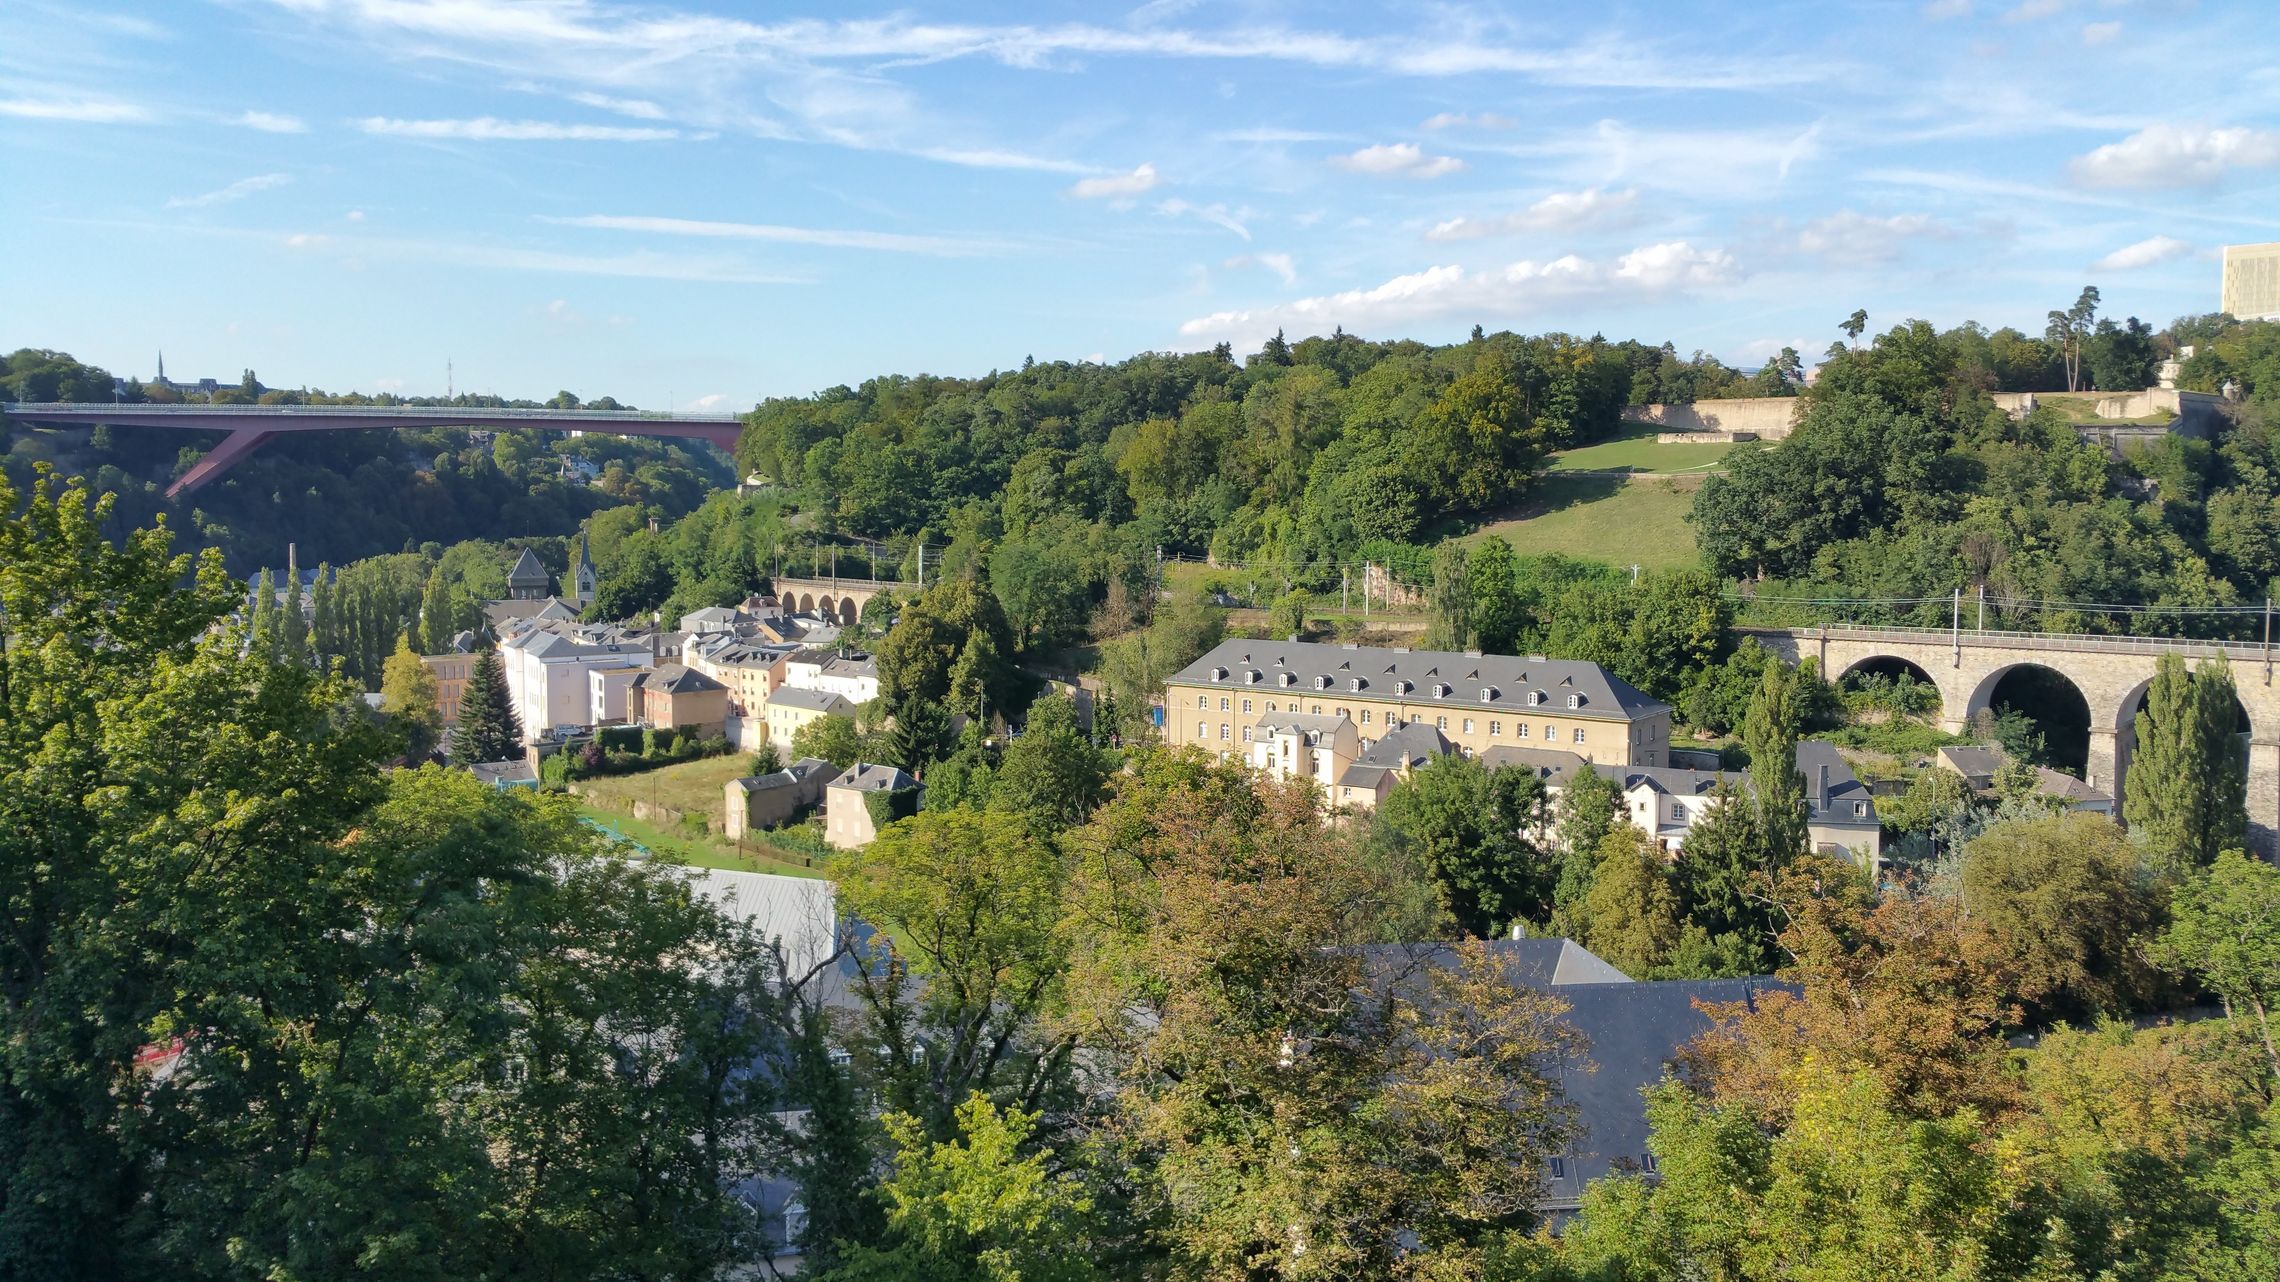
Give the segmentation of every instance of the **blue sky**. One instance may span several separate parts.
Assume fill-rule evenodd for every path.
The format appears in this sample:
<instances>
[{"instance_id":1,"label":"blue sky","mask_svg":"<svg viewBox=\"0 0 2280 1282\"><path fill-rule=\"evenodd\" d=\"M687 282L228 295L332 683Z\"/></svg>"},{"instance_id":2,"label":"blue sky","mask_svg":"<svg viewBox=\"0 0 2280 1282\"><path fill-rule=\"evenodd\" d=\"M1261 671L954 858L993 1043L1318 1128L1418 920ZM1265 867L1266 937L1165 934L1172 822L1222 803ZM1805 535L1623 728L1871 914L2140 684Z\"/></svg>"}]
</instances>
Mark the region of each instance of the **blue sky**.
<instances>
[{"instance_id":1,"label":"blue sky","mask_svg":"<svg viewBox=\"0 0 2280 1282\"><path fill-rule=\"evenodd\" d=\"M1855 306L1880 327L1907 316L2028 326L2094 281L2113 311L2163 321L2215 307L2218 245L2280 238L2280 39L2271 0L1520 5L1283 3L739 5L682 0L247 0L139 5L11 0L0 6L0 233L9 279L0 344L54 346L126 373L147 374L161 346L175 377L257 370L271 384L440 393L450 361L460 388L541 397L560 387L655 406L744 405L888 371L970 374L1038 359L1080 359L1331 330L1444 342L1480 325L1665 340L1750 365L1787 343L1817 353Z\"/></svg>"}]
</instances>

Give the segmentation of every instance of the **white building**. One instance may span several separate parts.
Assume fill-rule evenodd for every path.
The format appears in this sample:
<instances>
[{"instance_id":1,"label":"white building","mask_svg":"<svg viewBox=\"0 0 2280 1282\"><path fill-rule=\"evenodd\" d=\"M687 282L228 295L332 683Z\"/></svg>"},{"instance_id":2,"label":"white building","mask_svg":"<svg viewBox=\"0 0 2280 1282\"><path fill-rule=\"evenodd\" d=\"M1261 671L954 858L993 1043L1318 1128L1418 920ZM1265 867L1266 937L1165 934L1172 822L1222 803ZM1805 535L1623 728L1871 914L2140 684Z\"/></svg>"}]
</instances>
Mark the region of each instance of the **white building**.
<instances>
[{"instance_id":1,"label":"white building","mask_svg":"<svg viewBox=\"0 0 2280 1282\"><path fill-rule=\"evenodd\" d=\"M1361 754L1360 739L1354 723L1344 715L1277 713L1261 718L1256 727L1244 728L1250 740L1245 751L1251 766L1282 779L1300 778L1312 782L1328 795Z\"/></svg>"},{"instance_id":2,"label":"white building","mask_svg":"<svg viewBox=\"0 0 2280 1282\"><path fill-rule=\"evenodd\" d=\"M792 655L784 661L783 684L788 687L836 694L855 704L866 703L878 698L879 684L876 660L867 653L809 647Z\"/></svg>"},{"instance_id":3,"label":"white building","mask_svg":"<svg viewBox=\"0 0 2280 1282\"><path fill-rule=\"evenodd\" d=\"M652 641L612 626L591 626L559 621L520 620L510 623L498 647L509 695L528 742L551 738L558 729L589 727L622 719L624 686L617 686L618 702L596 704L596 672L647 668L653 665Z\"/></svg>"}]
</instances>

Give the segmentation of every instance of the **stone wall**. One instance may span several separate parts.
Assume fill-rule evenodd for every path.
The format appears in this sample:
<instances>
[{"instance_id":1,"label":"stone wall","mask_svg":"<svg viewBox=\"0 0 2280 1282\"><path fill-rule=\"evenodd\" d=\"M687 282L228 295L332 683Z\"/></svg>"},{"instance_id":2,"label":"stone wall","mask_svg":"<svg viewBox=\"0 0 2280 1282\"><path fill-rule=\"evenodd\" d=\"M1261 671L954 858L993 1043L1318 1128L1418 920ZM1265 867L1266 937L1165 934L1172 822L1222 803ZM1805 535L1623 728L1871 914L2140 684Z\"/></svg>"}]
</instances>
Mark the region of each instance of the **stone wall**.
<instances>
[{"instance_id":1,"label":"stone wall","mask_svg":"<svg viewBox=\"0 0 2280 1282\"><path fill-rule=\"evenodd\" d=\"M1626 408L1624 419L1679 432L1746 433L1764 440L1779 440L1790 434L1801 400L1796 397L1769 397L1702 400L1683 404L1651 404Z\"/></svg>"}]
</instances>

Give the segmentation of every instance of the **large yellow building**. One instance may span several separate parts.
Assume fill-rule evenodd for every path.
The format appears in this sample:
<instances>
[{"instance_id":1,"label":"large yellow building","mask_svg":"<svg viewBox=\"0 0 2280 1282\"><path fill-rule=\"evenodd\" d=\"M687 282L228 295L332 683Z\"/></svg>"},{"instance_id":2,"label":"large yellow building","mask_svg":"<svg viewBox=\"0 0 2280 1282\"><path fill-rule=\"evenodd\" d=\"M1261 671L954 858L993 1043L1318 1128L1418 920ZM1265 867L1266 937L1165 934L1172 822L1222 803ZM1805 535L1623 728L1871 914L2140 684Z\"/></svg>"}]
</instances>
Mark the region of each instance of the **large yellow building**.
<instances>
[{"instance_id":1,"label":"large yellow building","mask_svg":"<svg viewBox=\"0 0 2280 1282\"><path fill-rule=\"evenodd\" d=\"M2220 310L2239 319L2280 319L2280 242L2224 246L2220 291Z\"/></svg>"},{"instance_id":2,"label":"large yellow building","mask_svg":"<svg viewBox=\"0 0 2280 1282\"><path fill-rule=\"evenodd\" d=\"M1167 742L1247 757L1264 719L1281 714L1348 719L1364 752L1392 729L1415 722L1433 726L1467 756L1500 746L1560 748L1600 764L1658 766L1668 763L1671 710L1592 663L1500 655L1230 639L1167 680L1164 731Z\"/></svg>"}]
</instances>

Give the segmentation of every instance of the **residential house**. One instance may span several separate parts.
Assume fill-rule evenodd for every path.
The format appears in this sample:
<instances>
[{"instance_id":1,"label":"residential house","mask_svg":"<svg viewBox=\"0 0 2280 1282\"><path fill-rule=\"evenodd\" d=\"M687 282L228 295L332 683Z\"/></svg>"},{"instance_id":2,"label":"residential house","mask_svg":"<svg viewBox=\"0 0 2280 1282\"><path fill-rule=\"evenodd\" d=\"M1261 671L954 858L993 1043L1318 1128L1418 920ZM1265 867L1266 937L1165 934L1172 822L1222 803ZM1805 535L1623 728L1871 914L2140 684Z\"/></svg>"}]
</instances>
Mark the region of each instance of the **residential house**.
<instances>
[{"instance_id":1,"label":"residential house","mask_svg":"<svg viewBox=\"0 0 2280 1282\"><path fill-rule=\"evenodd\" d=\"M469 653L454 652L445 654L421 656L421 662L435 683L437 710L444 725L449 726L455 724L459 716L461 701L476 664L476 656Z\"/></svg>"},{"instance_id":2,"label":"residential house","mask_svg":"<svg viewBox=\"0 0 2280 1282\"><path fill-rule=\"evenodd\" d=\"M559 598L548 596L531 599L514 599L487 602L482 606L487 627L493 636L501 636L510 624L518 621L575 622L579 616L579 609Z\"/></svg>"},{"instance_id":3,"label":"residential house","mask_svg":"<svg viewBox=\"0 0 2280 1282\"><path fill-rule=\"evenodd\" d=\"M825 787L839 772L830 762L814 757L802 757L782 769L763 775L741 777L724 784L724 833L730 841L740 840L747 832L773 827L822 802Z\"/></svg>"},{"instance_id":4,"label":"residential house","mask_svg":"<svg viewBox=\"0 0 2280 1282\"><path fill-rule=\"evenodd\" d=\"M916 811L922 789L913 777L892 766L858 762L826 785L826 840L837 849L853 849L866 845L877 836L877 819L871 811L870 797L879 796L889 798L889 813L896 818Z\"/></svg>"},{"instance_id":5,"label":"residential house","mask_svg":"<svg viewBox=\"0 0 2280 1282\"><path fill-rule=\"evenodd\" d=\"M665 663L634 675L627 689L627 721L657 728L682 729L704 738L724 734L729 692L724 684L682 663Z\"/></svg>"},{"instance_id":6,"label":"residential house","mask_svg":"<svg viewBox=\"0 0 2280 1282\"><path fill-rule=\"evenodd\" d=\"M678 623L679 630L693 637L734 632L741 619L739 610L734 607L707 607L682 615Z\"/></svg>"},{"instance_id":7,"label":"residential house","mask_svg":"<svg viewBox=\"0 0 2280 1282\"><path fill-rule=\"evenodd\" d=\"M510 623L498 646L510 698L529 742L557 736L563 728L580 729L617 720L625 704L598 703L591 674L603 670L653 667L653 639L609 625L583 625L557 621L521 620Z\"/></svg>"},{"instance_id":8,"label":"residential house","mask_svg":"<svg viewBox=\"0 0 2280 1282\"><path fill-rule=\"evenodd\" d=\"M1420 721L1404 724L1398 729L1382 736L1340 773L1332 800L1337 806L1360 810L1374 809L1395 787L1437 757L1457 753L1457 747L1437 728Z\"/></svg>"},{"instance_id":9,"label":"residential house","mask_svg":"<svg viewBox=\"0 0 2280 1282\"><path fill-rule=\"evenodd\" d=\"M1290 714L1347 718L1353 725L1362 751L1401 726L1421 722L1439 731L1459 752L1470 757L1505 745L1562 748L1602 764L1659 766L1668 761L1671 709L1591 663L1516 656L1230 638L1167 681L1164 732L1172 745L1192 745L1247 758L1264 718Z\"/></svg>"},{"instance_id":10,"label":"residential house","mask_svg":"<svg viewBox=\"0 0 2280 1282\"><path fill-rule=\"evenodd\" d=\"M1249 764L1276 777L1305 779L1329 793L1360 755L1360 739L1353 722L1344 715L1317 715L1289 712L1280 712L1262 717L1255 726L1245 726Z\"/></svg>"},{"instance_id":11,"label":"residential house","mask_svg":"<svg viewBox=\"0 0 2280 1282\"><path fill-rule=\"evenodd\" d=\"M869 702L878 696L878 673L874 657L864 652L807 645L784 660L783 683L789 687L835 692L856 704Z\"/></svg>"},{"instance_id":12,"label":"residential house","mask_svg":"<svg viewBox=\"0 0 2280 1282\"><path fill-rule=\"evenodd\" d=\"M777 689L768 699L764 707L768 739L780 749L789 750L798 731L811 722L833 716L853 719L856 707L841 695L825 691L786 687Z\"/></svg>"},{"instance_id":13,"label":"residential house","mask_svg":"<svg viewBox=\"0 0 2280 1282\"><path fill-rule=\"evenodd\" d=\"M1939 766L1963 777L1967 787L1983 798L1993 798L1997 795L1996 778L2010 760L2000 747L1952 746L1939 748L1937 755ZM2034 766L2037 793L2062 803L2068 811L2112 815L2116 813L2115 799L2077 777L2046 767Z\"/></svg>"}]
</instances>

